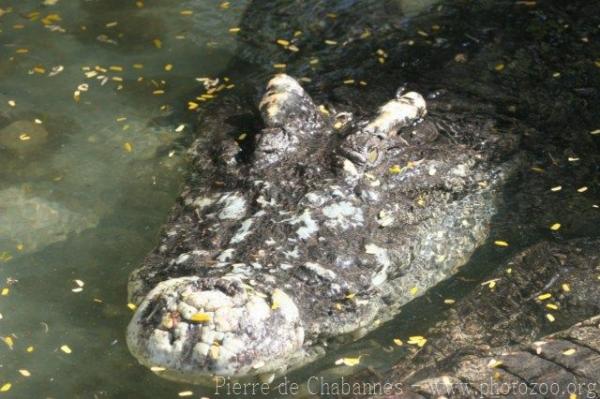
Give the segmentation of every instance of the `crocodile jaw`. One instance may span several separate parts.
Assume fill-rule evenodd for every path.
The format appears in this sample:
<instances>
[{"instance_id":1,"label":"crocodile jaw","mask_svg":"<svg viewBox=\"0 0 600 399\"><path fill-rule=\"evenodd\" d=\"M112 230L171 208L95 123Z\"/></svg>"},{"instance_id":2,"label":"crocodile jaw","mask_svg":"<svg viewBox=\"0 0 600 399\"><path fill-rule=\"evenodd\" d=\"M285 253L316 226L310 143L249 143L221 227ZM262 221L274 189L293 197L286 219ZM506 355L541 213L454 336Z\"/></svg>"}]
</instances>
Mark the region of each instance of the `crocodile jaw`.
<instances>
[{"instance_id":1,"label":"crocodile jaw","mask_svg":"<svg viewBox=\"0 0 600 399\"><path fill-rule=\"evenodd\" d=\"M304 331L297 306L287 294L277 288L269 293L256 292L233 275L215 279L201 279L197 277L185 277L168 280L159 284L147 295L134 314L127 331L127 343L132 354L145 366L162 370L173 379L188 381L198 381L215 375L238 377L269 373L282 369L291 361L303 356Z\"/></svg>"}]
</instances>

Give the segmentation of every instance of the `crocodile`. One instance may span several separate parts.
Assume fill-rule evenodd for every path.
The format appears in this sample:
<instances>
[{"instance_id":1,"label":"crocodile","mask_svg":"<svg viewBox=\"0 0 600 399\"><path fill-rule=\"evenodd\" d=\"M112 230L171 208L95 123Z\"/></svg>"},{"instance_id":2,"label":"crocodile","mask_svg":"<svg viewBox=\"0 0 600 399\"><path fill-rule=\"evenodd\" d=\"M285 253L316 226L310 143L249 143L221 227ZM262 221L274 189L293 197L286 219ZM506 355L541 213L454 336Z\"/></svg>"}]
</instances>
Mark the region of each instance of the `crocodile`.
<instances>
[{"instance_id":1,"label":"crocodile","mask_svg":"<svg viewBox=\"0 0 600 399\"><path fill-rule=\"evenodd\" d=\"M306 363L322 355L330 346L357 339L397 314L402 306L457 271L487 238L490 222L501 203L502 190L521 161L518 135L496 124L494 119L453 111L450 119L445 105L433 95L426 99L419 92L398 90L397 95L373 113L340 111L317 104L295 78L281 73L270 80L258 107L263 125L242 140L227 137L224 124L214 124L214 133L201 136L193 146L194 170L160 237L159 245L129 277L129 301L138 306L127 330L127 345L141 364L159 371L161 376L180 381L199 382L216 375L236 377L271 376Z\"/></svg>"},{"instance_id":2,"label":"crocodile","mask_svg":"<svg viewBox=\"0 0 600 399\"><path fill-rule=\"evenodd\" d=\"M459 398L484 397L576 397L595 398L600 392L600 374L597 366L600 359L600 277L600 240L596 238L581 238L564 241L543 241L523 249L497 267L496 271L484 282L450 307L440 321L426 331L427 343L421 350L414 350L405 359L381 375L373 375L367 370L354 374L347 386L361 385L375 387L369 394L379 397L383 386L389 398L430 398L442 396Z\"/></svg>"}]
</instances>

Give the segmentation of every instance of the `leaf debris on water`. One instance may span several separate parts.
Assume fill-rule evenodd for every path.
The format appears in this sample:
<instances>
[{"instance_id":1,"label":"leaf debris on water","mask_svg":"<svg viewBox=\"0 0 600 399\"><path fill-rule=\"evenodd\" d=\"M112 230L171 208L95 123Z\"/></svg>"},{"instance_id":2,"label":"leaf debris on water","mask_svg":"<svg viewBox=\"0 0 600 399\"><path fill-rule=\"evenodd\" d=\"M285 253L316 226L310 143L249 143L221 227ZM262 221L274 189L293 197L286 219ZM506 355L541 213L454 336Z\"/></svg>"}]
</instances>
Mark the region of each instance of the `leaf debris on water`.
<instances>
[{"instance_id":1,"label":"leaf debris on water","mask_svg":"<svg viewBox=\"0 0 600 399\"><path fill-rule=\"evenodd\" d=\"M559 223L555 223L550 226L550 230L554 231L558 231L561 227L561 224Z\"/></svg>"},{"instance_id":2,"label":"leaf debris on water","mask_svg":"<svg viewBox=\"0 0 600 399\"><path fill-rule=\"evenodd\" d=\"M552 297L552 294L548 293L546 293L539 295L537 298L538 300L543 301Z\"/></svg>"},{"instance_id":3,"label":"leaf debris on water","mask_svg":"<svg viewBox=\"0 0 600 399\"><path fill-rule=\"evenodd\" d=\"M564 356L570 356L576 353L576 349L575 348L572 348L568 349L562 352Z\"/></svg>"},{"instance_id":4,"label":"leaf debris on water","mask_svg":"<svg viewBox=\"0 0 600 399\"><path fill-rule=\"evenodd\" d=\"M583 186L579 188L578 187L577 192L582 193L586 192L588 189L588 187L587 186Z\"/></svg>"},{"instance_id":5,"label":"leaf debris on water","mask_svg":"<svg viewBox=\"0 0 600 399\"><path fill-rule=\"evenodd\" d=\"M71 348L67 345L62 345L60 348L61 351L67 354L71 354L72 352Z\"/></svg>"},{"instance_id":6,"label":"leaf debris on water","mask_svg":"<svg viewBox=\"0 0 600 399\"><path fill-rule=\"evenodd\" d=\"M550 313L546 314L546 317L548 321L553 322L555 321L555 317L551 314Z\"/></svg>"},{"instance_id":7,"label":"leaf debris on water","mask_svg":"<svg viewBox=\"0 0 600 399\"><path fill-rule=\"evenodd\" d=\"M19 369L18 371L22 376L26 377L30 377L31 375L31 373L26 369Z\"/></svg>"},{"instance_id":8,"label":"leaf debris on water","mask_svg":"<svg viewBox=\"0 0 600 399\"><path fill-rule=\"evenodd\" d=\"M494 243L496 246L503 247L508 247L509 245L510 244L506 241L501 240L498 240L494 241Z\"/></svg>"},{"instance_id":9,"label":"leaf debris on water","mask_svg":"<svg viewBox=\"0 0 600 399\"><path fill-rule=\"evenodd\" d=\"M12 385L11 383L4 383L0 388L0 392L7 392L11 389Z\"/></svg>"},{"instance_id":10,"label":"leaf debris on water","mask_svg":"<svg viewBox=\"0 0 600 399\"><path fill-rule=\"evenodd\" d=\"M421 336L410 336L407 342L409 344L419 346L417 347L422 347L426 344L427 340L425 337Z\"/></svg>"},{"instance_id":11,"label":"leaf debris on water","mask_svg":"<svg viewBox=\"0 0 600 399\"><path fill-rule=\"evenodd\" d=\"M496 278L494 279L488 280L480 284L483 286L487 286L486 285L491 289L495 287L497 282L501 280L501 278Z\"/></svg>"},{"instance_id":12,"label":"leaf debris on water","mask_svg":"<svg viewBox=\"0 0 600 399\"><path fill-rule=\"evenodd\" d=\"M178 396L181 397L188 397L193 395L193 391L182 391L178 393Z\"/></svg>"},{"instance_id":13,"label":"leaf debris on water","mask_svg":"<svg viewBox=\"0 0 600 399\"><path fill-rule=\"evenodd\" d=\"M360 357L353 358L347 357L336 360L335 365L344 365L350 367L352 367L358 365L362 356L358 356Z\"/></svg>"},{"instance_id":14,"label":"leaf debris on water","mask_svg":"<svg viewBox=\"0 0 600 399\"><path fill-rule=\"evenodd\" d=\"M208 313L204 313L200 312L201 313L196 313L192 315L191 316L189 320L195 322L208 322L212 320L212 315Z\"/></svg>"},{"instance_id":15,"label":"leaf debris on water","mask_svg":"<svg viewBox=\"0 0 600 399\"><path fill-rule=\"evenodd\" d=\"M12 337L11 336L7 336L1 338L6 345L7 345L10 350L13 350L14 346L14 341Z\"/></svg>"}]
</instances>

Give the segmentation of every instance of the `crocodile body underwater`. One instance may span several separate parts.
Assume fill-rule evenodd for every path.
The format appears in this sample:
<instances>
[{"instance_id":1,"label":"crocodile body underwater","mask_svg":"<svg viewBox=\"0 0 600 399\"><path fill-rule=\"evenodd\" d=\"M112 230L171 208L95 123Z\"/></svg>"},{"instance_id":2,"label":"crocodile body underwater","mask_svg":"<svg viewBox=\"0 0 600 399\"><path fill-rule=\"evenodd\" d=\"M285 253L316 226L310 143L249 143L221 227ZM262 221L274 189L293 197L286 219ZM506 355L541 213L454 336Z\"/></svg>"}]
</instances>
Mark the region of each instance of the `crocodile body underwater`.
<instances>
[{"instance_id":1,"label":"crocodile body underwater","mask_svg":"<svg viewBox=\"0 0 600 399\"><path fill-rule=\"evenodd\" d=\"M162 368L161 376L194 383L215 375L241 377L279 373L315 359L333 344L355 340L397 314L402 306L457 271L487 238L491 218L495 215L502 189L519 163L518 140L495 126L493 119L469 120L454 117L452 127L441 112L428 114L426 99L416 92L400 93L371 116L330 111L316 105L306 91L292 77L281 74L271 80L259 105L264 127L252 137L253 145L242 148L234 141L205 135L195 145L196 175L184 190L162 234L159 245L130 277L129 300L138 306L127 332L128 347L144 366Z\"/></svg>"}]
</instances>

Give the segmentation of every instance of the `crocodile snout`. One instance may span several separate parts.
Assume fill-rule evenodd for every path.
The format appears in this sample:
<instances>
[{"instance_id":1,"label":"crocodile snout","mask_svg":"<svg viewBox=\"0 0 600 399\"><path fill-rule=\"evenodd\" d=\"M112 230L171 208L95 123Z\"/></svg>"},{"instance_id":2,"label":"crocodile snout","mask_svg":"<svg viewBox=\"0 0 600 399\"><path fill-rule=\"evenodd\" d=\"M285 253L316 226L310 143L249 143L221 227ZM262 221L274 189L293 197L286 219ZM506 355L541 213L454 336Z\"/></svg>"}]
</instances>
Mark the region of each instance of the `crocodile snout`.
<instances>
[{"instance_id":1,"label":"crocodile snout","mask_svg":"<svg viewBox=\"0 0 600 399\"><path fill-rule=\"evenodd\" d=\"M298 309L292 298L280 289L274 289L269 292L259 291L231 275L218 278L183 277L165 281L157 285L143 300L128 327L127 340L130 350L141 363L156 370L163 370L170 377L187 381L200 379L214 375L235 376L269 373L281 368L294 356L301 352L304 339L304 333Z\"/></svg>"}]
</instances>

